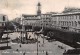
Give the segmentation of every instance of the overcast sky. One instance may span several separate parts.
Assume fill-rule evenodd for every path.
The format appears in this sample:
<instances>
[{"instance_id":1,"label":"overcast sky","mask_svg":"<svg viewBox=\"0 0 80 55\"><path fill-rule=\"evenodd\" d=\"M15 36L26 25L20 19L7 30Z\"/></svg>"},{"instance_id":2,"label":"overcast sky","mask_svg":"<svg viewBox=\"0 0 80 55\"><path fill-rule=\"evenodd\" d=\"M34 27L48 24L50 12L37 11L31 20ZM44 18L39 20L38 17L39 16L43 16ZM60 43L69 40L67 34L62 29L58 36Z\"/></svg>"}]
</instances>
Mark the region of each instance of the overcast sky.
<instances>
[{"instance_id":1,"label":"overcast sky","mask_svg":"<svg viewBox=\"0 0 80 55\"><path fill-rule=\"evenodd\" d=\"M0 0L0 13L3 14L7 14L9 18L9 20L11 20L18 16L20 16L20 14L36 14L37 6L38 1L40 1L41 5L41 7L42 13L51 12L62 12L63 11L65 7L75 7L80 8L80 0Z\"/></svg>"}]
</instances>

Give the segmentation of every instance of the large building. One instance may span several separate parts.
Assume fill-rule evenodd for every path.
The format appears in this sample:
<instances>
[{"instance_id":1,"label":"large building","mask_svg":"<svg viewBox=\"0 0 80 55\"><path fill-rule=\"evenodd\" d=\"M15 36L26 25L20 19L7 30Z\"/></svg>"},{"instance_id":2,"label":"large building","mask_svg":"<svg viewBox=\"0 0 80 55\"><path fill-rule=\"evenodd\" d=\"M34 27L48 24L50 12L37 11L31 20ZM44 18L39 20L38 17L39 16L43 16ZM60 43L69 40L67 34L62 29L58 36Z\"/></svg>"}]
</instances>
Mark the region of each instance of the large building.
<instances>
[{"instance_id":1,"label":"large building","mask_svg":"<svg viewBox=\"0 0 80 55\"><path fill-rule=\"evenodd\" d=\"M32 15L22 14L22 18L24 21L23 20L24 25L28 25L35 26L39 26L40 22L39 24L41 13L41 6L40 1L37 6L37 14L36 15Z\"/></svg>"},{"instance_id":2,"label":"large building","mask_svg":"<svg viewBox=\"0 0 80 55\"><path fill-rule=\"evenodd\" d=\"M43 14L41 12L41 6L40 1L37 6L37 14L35 15L30 15L22 14L22 18L25 20L23 21L24 25L25 25L38 26L40 27L45 26L43 27L47 26L45 27L50 27L52 23L51 22L51 15L53 14L49 13Z\"/></svg>"},{"instance_id":3,"label":"large building","mask_svg":"<svg viewBox=\"0 0 80 55\"><path fill-rule=\"evenodd\" d=\"M52 25L52 19L51 15L53 14L49 13L51 14L45 13L47 14L41 14L41 23L40 21L41 24L40 25L44 27L51 27Z\"/></svg>"},{"instance_id":4,"label":"large building","mask_svg":"<svg viewBox=\"0 0 80 55\"><path fill-rule=\"evenodd\" d=\"M41 16L33 15L27 15L23 14L22 17L23 15L24 22L23 20L24 25L37 26L39 25L40 17Z\"/></svg>"},{"instance_id":5,"label":"large building","mask_svg":"<svg viewBox=\"0 0 80 55\"><path fill-rule=\"evenodd\" d=\"M6 28L6 23L8 22L8 18L7 15L1 14L0 15L0 40L2 37L3 33L5 26Z\"/></svg>"},{"instance_id":6,"label":"large building","mask_svg":"<svg viewBox=\"0 0 80 55\"><path fill-rule=\"evenodd\" d=\"M24 21L23 20L24 25L38 26L43 27L52 27L61 29L71 31L80 32L80 9L76 8L78 9L74 8L65 8L65 10L61 13L50 12L45 14L41 14L41 5L42 4L38 3L37 8L37 14L35 15L30 15L22 14L22 17Z\"/></svg>"},{"instance_id":7,"label":"large building","mask_svg":"<svg viewBox=\"0 0 80 55\"><path fill-rule=\"evenodd\" d=\"M79 8L77 13L77 11L75 12L70 12L72 11L63 13L52 14L52 18L53 22L52 24L54 27L55 25L57 29L58 28L66 30L73 31L80 32L80 15ZM76 9L72 10L73 11Z\"/></svg>"}]
</instances>

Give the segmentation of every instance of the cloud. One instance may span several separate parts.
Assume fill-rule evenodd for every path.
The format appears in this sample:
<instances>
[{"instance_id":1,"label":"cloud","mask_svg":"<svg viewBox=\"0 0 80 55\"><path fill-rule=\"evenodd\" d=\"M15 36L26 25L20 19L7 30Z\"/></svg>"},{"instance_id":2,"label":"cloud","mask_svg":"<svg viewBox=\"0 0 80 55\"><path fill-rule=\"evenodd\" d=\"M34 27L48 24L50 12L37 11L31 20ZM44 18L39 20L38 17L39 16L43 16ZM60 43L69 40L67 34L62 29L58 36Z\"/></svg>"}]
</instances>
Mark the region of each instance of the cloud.
<instances>
[{"instance_id":1,"label":"cloud","mask_svg":"<svg viewBox=\"0 0 80 55\"><path fill-rule=\"evenodd\" d=\"M10 20L14 19L17 15L18 16L23 13L30 14L36 14L37 8L37 6L38 0L4 0L0 0L0 13L7 14L8 15ZM43 13L54 11L53 12L55 11L56 12L62 12L64 8L69 6L70 7L79 7L80 9L80 0L39 0L40 1L42 6L41 7L42 14Z\"/></svg>"}]
</instances>

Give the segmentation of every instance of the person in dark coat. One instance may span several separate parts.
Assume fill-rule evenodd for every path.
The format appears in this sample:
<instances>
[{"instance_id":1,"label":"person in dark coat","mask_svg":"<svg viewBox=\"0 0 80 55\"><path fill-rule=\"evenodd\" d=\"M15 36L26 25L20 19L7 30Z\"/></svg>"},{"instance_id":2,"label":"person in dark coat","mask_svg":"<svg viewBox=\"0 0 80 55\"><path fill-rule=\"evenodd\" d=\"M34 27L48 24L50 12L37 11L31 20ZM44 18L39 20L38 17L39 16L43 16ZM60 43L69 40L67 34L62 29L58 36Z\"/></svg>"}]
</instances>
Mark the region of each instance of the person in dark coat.
<instances>
[{"instance_id":1,"label":"person in dark coat","mask_svg":"<svg viewBox=\"0 0 80 55\"><path fill-rule=\"evenodd\" d=\"M21 45L20 43L20 47L21 49Z\"/></svg>"},{"instance_id":2,"label":"person in dark coat","mask_svg":"<svg viewBox=\"0 0 80 55\"><path fill-rule=\"evenodd\" d=\"M25 55L25 52L22 54Z\"/></svg>"},{"instance_id":3,"label":"person in dark coat","mask_svg":"<svg viewBox=\"0 0 80 55\"><path fill-rule=\"evenodd\" d=\"M48 52L46 50L46 55L48 55Z\"/></svg>"}]
</instances>

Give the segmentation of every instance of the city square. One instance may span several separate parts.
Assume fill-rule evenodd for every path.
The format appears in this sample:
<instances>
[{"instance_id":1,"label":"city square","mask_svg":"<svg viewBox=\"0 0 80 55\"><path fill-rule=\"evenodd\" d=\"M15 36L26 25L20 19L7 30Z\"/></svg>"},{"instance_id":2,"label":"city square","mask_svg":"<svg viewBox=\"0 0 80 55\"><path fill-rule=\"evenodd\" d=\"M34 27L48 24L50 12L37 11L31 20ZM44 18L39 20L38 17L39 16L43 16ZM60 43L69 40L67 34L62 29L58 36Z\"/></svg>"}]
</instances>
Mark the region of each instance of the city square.
<instances>
[{"instance_id":1,"label":"city square","mask_svg":"<svg viewBox=\"0 0 80 55\"><path fill-rule=\"evenodd\" d=\"M38 40L39 41L41 42L38 44L38 54L41 55L46 55L46 52L48 52L48 55L54 55L52 54L57 55L62 55L64 51L72 48L73 50L73 48L62 43L58 41L48 42L48 40L44 39L44 45L43 42L43 38L41 36L37 36L39 37ZM11 46L11 49L0 50L1 51L1 55L22 55L25 51L25 55L37 55L37 43L29 44L31 43L27 44L21 44L21 48L20 45L20 43L14 43L10 42L9 41L8 46ZM8 35L12 35L11 34L13 35L9 37L11 37L11 39L14 39L19 36L19 35L14 34L16 33L12 34L12 33ZM6 46L7 45L5 42L4 44L0 44L0 46ZM62 46L65 48L62 49L57 46ZM32 34L32 37L35 36L30 32L29 31L30 36ZM15 35L15 37L13 36ZM18 50L17 51L17 49L18 49Z\"/></svg>"},{"instance_id":2,"label":"city square","mask_svg":"<svg viewBox=\"0 0 80 55\"><path fill-rule=\"evenodd\" d=\"M0 5L0 55L80 55L80 5L79 7L80 3L79 4L80 0L74 1L76 0L60 0L62 1L57 0L53 1L55 0L44 0L46 1L42 0L22 0L24 1L20 0L16 1L17 0L3 0L3 1L1 0Z\"/></svg>"}]
</instances>

